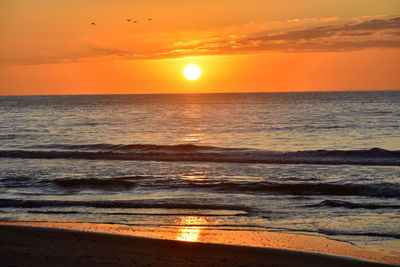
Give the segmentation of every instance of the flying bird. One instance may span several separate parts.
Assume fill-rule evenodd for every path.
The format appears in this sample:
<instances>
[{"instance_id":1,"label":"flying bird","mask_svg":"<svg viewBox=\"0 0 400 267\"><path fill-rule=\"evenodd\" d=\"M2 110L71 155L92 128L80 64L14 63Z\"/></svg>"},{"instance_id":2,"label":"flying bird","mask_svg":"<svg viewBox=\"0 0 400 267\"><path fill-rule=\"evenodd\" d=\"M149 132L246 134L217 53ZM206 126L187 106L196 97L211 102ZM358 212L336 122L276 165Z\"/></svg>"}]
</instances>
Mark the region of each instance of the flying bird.
<instances>
[{"instance_id":1,"label":"flying bird","mask_svg":"<svg viewBox=\"0 0 400 267\"><path fill-rule=\"evenodd\" d=\"M136 20L132 22L137 23L139 22Z\"/></svg>"},{"instance_id":2,"label":"flying bird","mask_svg":"<svg viewBox=\"0 0 400 267\"><path fill-rule=\"evenodd\" d=\"M92 26L96 26L96 23L92 22L91 25Z\"/></svg>"},{"instance_id":3,"label":"flying bird","mask_svg":"<svg viewBox=\"0 0 400 267\"><path fill-rule=\"evenodd\" d=\"M125 19L129 22L133 19L127 19L129 18Z\"/></svg>"},{"instance_id":4,"label":"flying bird","mask_svg":"<svg viewBox=\"0 0 400 267\"><path fill-rule=\"evenodd\" d=\"M148 21L152 21L154 19L150 18L149 17Z\"/></svg>"}]
</instances>

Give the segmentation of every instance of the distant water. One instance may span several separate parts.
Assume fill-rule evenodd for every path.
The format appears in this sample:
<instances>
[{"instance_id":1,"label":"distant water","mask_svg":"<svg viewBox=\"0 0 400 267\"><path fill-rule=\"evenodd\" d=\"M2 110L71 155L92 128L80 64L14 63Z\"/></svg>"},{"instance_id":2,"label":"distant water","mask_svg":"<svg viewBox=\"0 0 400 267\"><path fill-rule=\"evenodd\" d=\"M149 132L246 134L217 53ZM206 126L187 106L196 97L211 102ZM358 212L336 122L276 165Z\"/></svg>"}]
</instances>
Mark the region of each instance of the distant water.
<instances>
[{"instance_id":1,"label":"distant water","mask_svg":"<svg viewBox=\"0 0 400 267\"><path fill-rule=\"evenodd\" d=\"M145 95L47 96L0 96L0 221L41 221L100 222L177 227L184 225L217 229L263 231L283 231L321 235L366 247L400 253L400 91L376 92L328 92L294 93Z\"/></svg>"}]
</instances>

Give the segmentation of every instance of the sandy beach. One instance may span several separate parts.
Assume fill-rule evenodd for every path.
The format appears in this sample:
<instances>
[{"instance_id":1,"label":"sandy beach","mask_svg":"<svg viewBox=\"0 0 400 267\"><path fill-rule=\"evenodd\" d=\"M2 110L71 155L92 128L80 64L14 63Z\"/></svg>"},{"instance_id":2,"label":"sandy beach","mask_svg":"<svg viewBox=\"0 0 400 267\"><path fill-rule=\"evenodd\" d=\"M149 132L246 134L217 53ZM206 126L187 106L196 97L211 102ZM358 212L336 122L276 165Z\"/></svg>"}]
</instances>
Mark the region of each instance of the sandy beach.
<instances>
[{"instance_id":1,"label":"sandy beach","mask_svg":"<svg viewBox=\"0 0 400 267\"><path fill-rule=\"evenodd\" d=\"M73 230L73 227L61 229L45 227L14 225L8 225L2 224L0 228L0 260L3 266L275 266L390 266L390 265L336 256L282 249L204 243L167 240L129 236L119 234L92 232Z\"/></svg>"}]
</instances>

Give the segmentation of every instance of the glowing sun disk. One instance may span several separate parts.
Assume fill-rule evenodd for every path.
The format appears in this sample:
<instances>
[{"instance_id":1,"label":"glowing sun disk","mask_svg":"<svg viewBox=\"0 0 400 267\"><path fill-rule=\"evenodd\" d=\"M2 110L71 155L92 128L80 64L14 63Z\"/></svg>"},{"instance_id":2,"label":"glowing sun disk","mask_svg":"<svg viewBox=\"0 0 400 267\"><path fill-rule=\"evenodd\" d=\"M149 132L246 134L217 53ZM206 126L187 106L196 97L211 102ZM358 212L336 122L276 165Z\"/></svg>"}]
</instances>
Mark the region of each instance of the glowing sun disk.
<instances>
[{"instance_id":1,"label":"glowing sun disk","mask_svg":"<svg viewBox=\"0 0 400 267\"><path fill-rule=\"evenodd\" d=\"M189 65L184 68L183 73L186 79L191 80L197 80L201 75L201 69L196 65Z\"/></svg>"}]
</instances>

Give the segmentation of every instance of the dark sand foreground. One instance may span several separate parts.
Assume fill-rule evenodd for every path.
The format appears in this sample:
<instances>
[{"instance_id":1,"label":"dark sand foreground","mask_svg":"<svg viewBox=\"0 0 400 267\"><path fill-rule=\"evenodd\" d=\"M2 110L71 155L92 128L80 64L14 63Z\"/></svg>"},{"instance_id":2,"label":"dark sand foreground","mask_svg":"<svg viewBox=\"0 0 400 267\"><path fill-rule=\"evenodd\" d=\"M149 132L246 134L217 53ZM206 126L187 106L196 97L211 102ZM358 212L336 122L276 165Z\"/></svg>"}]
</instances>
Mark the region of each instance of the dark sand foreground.
<instances>
[{"instance_id":1,"label":"dark sand foreground","mask_svg":"<svg viewBox=\"0 0 400 267\"><path fill-rule=\"evenodd\" d=\"M7 225L0 225L0 258L1 266L118 266L272 266L305 266L309 267L316 266L328 267L333 266L391 266L383 264L362 261L341 257L279 249L250 247L186 242L117 235L57 229Z\"/></svg>"}]
</instances>

